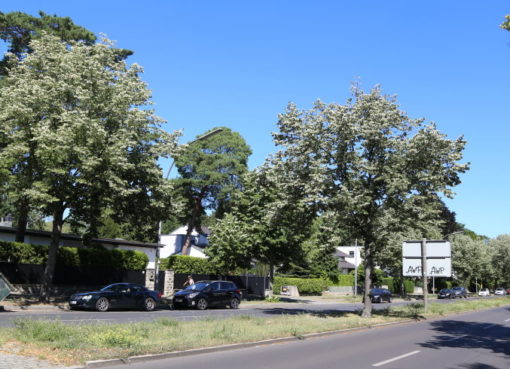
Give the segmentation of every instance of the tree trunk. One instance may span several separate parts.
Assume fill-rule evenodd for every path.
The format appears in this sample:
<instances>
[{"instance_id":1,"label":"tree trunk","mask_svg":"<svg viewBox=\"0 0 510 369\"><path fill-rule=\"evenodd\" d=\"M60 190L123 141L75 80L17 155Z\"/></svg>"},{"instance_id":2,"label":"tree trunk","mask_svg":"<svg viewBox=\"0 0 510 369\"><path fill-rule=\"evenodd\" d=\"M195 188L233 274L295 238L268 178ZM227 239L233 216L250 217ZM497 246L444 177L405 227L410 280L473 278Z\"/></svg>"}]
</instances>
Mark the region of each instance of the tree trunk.
<instances>
[{"instance_id":1,"label":"tree trunk","mask_svg":"<svg viewBox=\"0 0 510 369\"><path fill-rule=\"evenodd\" d=\"M60 205L53 213L53 223L51 241L49 248L48 257L44 273L43 280L40 293L40 302L49 302L54 273L56 265L56 259L60 241L62 230L64 208Z\"/></svg>"},{"instance_id":2,"label":"tree trunk","mask_svg":"<svg viewBox=\"0 0 510 369\"><path fill-rule=\"evenodd\" d=\"M182 255L187 255L188 253L188 249L190 248L191 244L191 235L196 226L197 220L198 217L200 213L201 208L200 210L201 199L199 199L195 198L195 205L189 221L184 244L182 250Z\"/></svg>"},{"instance_id":3,"label":"tree trunk","mask_svg":"<svg viewBox=\"0 0 510 369\"><path fill-rule=\"evenodd\" d=\"M369 294L372 282L372 275L371 275L373 267L371 247L373 246L369 243L365 243L365 253L364 270L365 274L364 287L364 297L363 295L364 307L361 316L365 318L370 318L372 315L372 303Z\"/></svg>"},{"instance_id":4,"label":"tree trunk","mask_svg":"<svg viewBox=\"0 0 510 369\"><path fill-rule=\"evenodd\" d=\"M19 242L23 243L27 227L29 211L28 200L24 199L20 201L18 206L17 227L16 229L15 242Z\"/></svg>"}]
</instances>

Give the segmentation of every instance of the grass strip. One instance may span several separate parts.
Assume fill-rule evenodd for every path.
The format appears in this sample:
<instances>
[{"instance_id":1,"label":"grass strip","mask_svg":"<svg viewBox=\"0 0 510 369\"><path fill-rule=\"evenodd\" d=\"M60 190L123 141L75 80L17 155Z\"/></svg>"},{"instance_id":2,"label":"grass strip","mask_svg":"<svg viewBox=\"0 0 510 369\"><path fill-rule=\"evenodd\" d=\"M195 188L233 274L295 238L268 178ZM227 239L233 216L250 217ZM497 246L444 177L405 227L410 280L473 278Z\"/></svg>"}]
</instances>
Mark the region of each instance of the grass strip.
<instances>
[{"instance_id":1,"label":"grass strip","mask_svg":"<svg viewBox=\"0 0 510 369\"><path fill-rule=\"evenodd\" d=\"M4 352L16 346L19 354L38 357L56 364L71 365L82 364L86 361L116 358L126 358L131 356L160 353L228 344L250 342L274 338L294 336L299 338L306 334L369 326L406 319L420 319L462 312L492 308L510 304L510 297L474 300L457 301L446 304L431 303L428 312L424 313L422 304L413 304L385 309L374 313L372 318L361 318L359 313L334 312L330 313L313 313L277 316L266 318L245 315L226 319L216 319L206 318L202 320L185 322L167 318L161 318L148 323L74 325L64 324L58 321L16 320L14 328L0 328L0 340Z\"/></svg>"}]
</instances>

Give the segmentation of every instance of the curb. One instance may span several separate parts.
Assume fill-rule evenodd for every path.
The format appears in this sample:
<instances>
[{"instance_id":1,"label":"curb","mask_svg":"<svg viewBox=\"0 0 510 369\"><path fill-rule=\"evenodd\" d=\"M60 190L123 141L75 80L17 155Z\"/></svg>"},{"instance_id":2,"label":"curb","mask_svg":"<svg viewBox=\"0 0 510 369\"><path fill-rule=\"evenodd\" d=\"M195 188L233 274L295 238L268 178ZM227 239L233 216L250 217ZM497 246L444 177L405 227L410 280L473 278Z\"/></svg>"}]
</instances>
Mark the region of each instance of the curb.
<instances>
[{"instance_id":1,"label":"curb","mask_svg":"<svg viewBox=\"0 0 510 369\"><path fill-rule=\"evenodd\" d=\"M416 320L402 320L402 321L383 323L370 326L351 328L324 332L312 333L294 336L272 339L243 343L217 346L164 353L135 356L125 358L101 360L89 361L85 362L85 368L98 368L116 365L136 363L178 357L182 357L215 352L219 352L259 346L264 345L289 342L302 340L310 338L317 338L366 330L376 328L411 323Z\"/></svg>"}]
</instances>

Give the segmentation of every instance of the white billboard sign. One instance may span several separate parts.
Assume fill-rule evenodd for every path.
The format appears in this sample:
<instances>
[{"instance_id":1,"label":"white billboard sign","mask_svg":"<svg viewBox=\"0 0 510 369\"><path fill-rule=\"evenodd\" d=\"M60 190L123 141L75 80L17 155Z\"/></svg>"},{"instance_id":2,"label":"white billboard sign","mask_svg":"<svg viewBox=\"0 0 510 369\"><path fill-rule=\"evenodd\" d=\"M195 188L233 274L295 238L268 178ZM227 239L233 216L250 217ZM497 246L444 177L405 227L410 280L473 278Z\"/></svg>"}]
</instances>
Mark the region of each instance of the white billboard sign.
<instances>
[{"instance_id":1,"label":"white billboard sign","mask_svg":"<svg viewBox=\"0 0 510 369\"><path fill-rule=\"evenodd\" d=\"M427 258L427 277L451 277L451 258L441 258L431 259ZM421 258L404 258L403 263L403 275L407 276L422 277L422 271Z\"/></svg>"},{"instance_id":2,"label":"white billboard sign","mask_svg":"<svg viewBox=\"0 0 510 369\"><path fill-rule=\"evenodd\" d=\"M426 249L427 277L451 277L451 246L449 241L432 241L426 240ZM421 245L422 241L407 241L403 243L402 255L403 253L403 275L418 277L422 276L422 264Z\"/></svg>"},{"instance_id":3,"label":"white billboard sign","mask_svg":"<svg viewBox=\"0 0 510 369\"><path fill-rule=\"evenodd\" d=\"M426 241L426 254L427 258L434 257L451 258L451 246L449 241ZM402 253L404 258L411 257L416 257L421 258L421 241L405 241L403 245Z\"/></svg>"}]
</instances>

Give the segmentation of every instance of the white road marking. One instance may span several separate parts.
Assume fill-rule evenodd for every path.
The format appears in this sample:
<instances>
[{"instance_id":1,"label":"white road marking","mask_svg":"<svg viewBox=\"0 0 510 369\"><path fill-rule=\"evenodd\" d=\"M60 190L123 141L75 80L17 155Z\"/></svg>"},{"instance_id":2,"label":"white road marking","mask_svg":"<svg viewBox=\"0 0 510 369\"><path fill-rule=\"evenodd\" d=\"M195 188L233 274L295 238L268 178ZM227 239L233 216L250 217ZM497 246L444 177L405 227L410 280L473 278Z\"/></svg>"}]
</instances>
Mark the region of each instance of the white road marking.
<instances>
[{"instance_id":1,"label":"white road marking","mask_svg":"<svg viewBox=\"0 0 510 369\"><path fill-rule=\"evenodd\" d=\"M393 362L399 360L416 354L420 352L421 351L415 351L390 359L374 364L371 366L377 367Z\"/></svg>"},{"instance_id":2,"label":"white road marking","mask_svg":"<svg viewBox=\"0 0 510 369\"><path fill-rule=\"evenodd\" d=\"M506 319L508 320L505 320L505 322L509 322L510 320L510 319Z\"/></svg>"}]
</instances>

